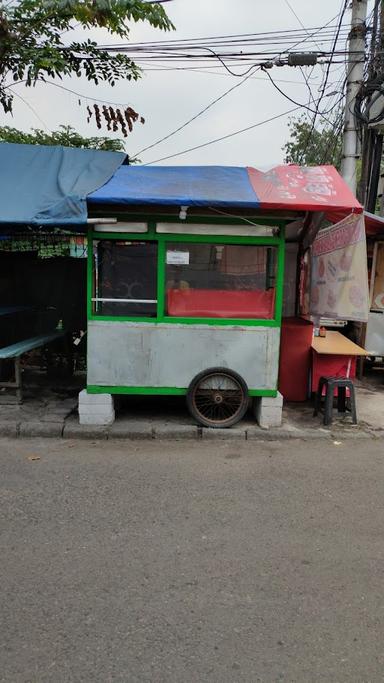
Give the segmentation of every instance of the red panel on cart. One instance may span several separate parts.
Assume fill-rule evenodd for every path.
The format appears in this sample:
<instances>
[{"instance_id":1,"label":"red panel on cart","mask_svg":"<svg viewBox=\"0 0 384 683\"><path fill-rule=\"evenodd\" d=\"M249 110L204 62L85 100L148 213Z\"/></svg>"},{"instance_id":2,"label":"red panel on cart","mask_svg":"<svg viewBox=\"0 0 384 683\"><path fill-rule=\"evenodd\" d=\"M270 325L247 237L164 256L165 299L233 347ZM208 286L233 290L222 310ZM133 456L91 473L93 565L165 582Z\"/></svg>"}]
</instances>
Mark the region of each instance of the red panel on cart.
<instances>
[{"instance_id":1,"label":"red panel on cart","mask_svg":"<svg viewBox=\"0 0 384 683\"><path fill-rule=\"evenodd\" d=\"M310 365L311 361L311 347L313 332L313 323L300 318L291 317L282 320L280 351L279 382L279 390L285 399L291 401L306 401L308 394L308 389Z\"/></svg>"},{"instance_id":2,"label":"red panel on cart","mask_svg":"<svg viewBox=\"0 0 384 683\"><path fill-rule=\"evenodd\" d=\"M273 319L274 314L274 307L275 289L264 291L245 291L190 289L170 289L167 293L167 303L168 315L180 317L247 318Z\"/></svg>"}]
</instances>

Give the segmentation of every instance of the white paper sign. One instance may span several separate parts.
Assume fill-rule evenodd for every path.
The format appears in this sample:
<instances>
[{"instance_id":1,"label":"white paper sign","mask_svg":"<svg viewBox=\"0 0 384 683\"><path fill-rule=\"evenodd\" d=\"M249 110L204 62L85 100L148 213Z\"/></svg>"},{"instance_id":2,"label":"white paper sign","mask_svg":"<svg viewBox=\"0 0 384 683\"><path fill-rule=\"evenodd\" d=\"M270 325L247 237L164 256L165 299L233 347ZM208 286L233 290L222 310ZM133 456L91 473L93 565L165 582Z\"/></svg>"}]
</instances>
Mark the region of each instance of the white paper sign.
<instances>
[{"instance_id":1,"label":"white paper sign","mask_svg":"<svg viewBox=\"0 0 384 683\"><path fill-rule=\"evenodd\" d=\"M166 254L166 261L167 265L189 265L189 260L190 254L186 251L178 251L168 250Z\"/></svg>"}]
</instances>

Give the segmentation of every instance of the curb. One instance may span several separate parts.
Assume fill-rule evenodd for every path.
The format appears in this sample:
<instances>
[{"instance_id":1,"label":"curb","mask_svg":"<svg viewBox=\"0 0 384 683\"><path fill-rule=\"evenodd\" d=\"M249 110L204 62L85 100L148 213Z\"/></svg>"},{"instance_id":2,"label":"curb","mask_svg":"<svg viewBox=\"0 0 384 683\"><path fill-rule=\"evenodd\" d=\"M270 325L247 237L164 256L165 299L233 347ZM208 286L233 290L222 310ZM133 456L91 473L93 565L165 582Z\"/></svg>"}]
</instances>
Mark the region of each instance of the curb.
<instances>
[{"instance_id":1,"label":"curb","mask_svg":"<svg viewBox=\"0 0 384 683\"><path fill-rule=\"evenodd\" d=\"M23 437L38 437L55 438L62 437L63 431L63 422L35 422L29 421L20 423L18 432L18 436Z\"/></svg>"},{"instance_id":2,"label":"curb","mask_svg":"<svg viewBox=\"0 0 384 683\"><path fill-rule=\"evenodd\" d=\"M256 426L234 427L230 429L215 429L175 423L170 424L154 425L151 421L143 422L133 420L121 422L117 421L110 427L87 425L80 425L77 419L71 418L64 422L36 422L32 421L18 422L0 422L0 438L33 438L37 437L50 438L105 440L120 440L124 439L132 441L141 440L196 440L209 442L242 440L257 441L275 441L300 439L301 440L317 440L322 439L341 440L350 438L367 439L379 439L384 438L384 430L377 430L371 429L366 426L359 428L346 427L345 430L339 428L329 429L321 427L315 428L283 427L266 429Z\"/></svg>"}]
</instances>

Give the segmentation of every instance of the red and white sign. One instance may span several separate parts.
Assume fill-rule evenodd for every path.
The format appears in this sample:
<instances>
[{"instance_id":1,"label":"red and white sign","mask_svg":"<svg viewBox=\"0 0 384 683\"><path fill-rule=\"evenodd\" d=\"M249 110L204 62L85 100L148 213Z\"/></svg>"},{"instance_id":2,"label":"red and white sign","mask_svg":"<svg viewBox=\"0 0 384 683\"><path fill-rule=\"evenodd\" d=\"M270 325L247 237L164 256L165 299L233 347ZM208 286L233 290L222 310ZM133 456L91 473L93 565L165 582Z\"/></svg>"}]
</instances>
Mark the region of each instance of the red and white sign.
<instances>
[{"instance_id":1,"label":"red and white sign","mask_svg":"<svg viewBox=\"0 0 384 683\"><path fill-rule=\"evenodd\" d=\"M362 212L362 207L354 196L349 188L333 166L302 167L294 165L282 165L274 168L267 172L263 172L251 167L247 168L250 181L255 192L263 208L285 209L290 208L297 210L335 212L341 211L344 217L348 211Z\"/></svg>"},{"instance_id":2,"label":"red and white sign","mask_svg":"<svg viewBox=\"0 0 384 683\"><path fill-rule=\"evenodd\" d=\"M310 307L310 315L336 319L359 321L367 321L369 309L369 300L366 245L364 219L362 215L352 214L335 225L320 232L312 245Z\"/></svg>"}]
</instances>

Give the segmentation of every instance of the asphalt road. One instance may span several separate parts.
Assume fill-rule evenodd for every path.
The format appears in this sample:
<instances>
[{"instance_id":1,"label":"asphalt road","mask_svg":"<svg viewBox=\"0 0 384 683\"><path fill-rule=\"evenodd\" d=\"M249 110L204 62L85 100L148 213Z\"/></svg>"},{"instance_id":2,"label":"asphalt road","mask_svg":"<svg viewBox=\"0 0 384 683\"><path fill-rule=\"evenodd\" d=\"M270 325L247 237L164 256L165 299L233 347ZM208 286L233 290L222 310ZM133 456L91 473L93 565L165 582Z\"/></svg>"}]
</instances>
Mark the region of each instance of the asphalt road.
<instances>
[{"instance_id":1,"label":"asphalt road","mask_svg":"<svg viewBox=\"0 0 384 683\"><path fill-rule=\"evenodd\" d=\"M0 441L1 587L0 680L7 683L115 682L128 683L226 683L287 682L368 683L384 681L384 497L384 443L365 439L338 444L321 441L270 443L115 442L22 441Z\"/></svg>"}]
</instances>

